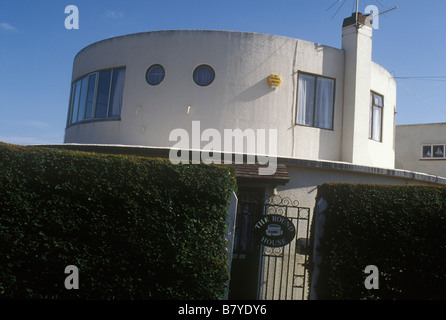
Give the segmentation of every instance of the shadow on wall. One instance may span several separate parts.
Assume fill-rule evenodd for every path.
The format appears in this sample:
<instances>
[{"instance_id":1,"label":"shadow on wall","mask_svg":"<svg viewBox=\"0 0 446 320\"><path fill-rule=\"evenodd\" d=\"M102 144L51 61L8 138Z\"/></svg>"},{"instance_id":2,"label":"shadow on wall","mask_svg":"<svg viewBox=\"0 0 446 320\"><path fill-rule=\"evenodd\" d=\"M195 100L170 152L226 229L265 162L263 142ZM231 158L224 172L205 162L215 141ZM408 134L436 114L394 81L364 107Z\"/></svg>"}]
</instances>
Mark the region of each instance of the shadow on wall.
<instances>
[{"instance_id":1,"label":"shadow on wall","mask_svg":"<svg viewBox=\"0 0 446 320\"><path fill-rule=\"evenodd\" d=\"M256 100L272 92L274 92L268 85L267 81L268 77L265 77L253 85L249 87L236 96L231 102L248 102Z\"/></svg>"},{"instance_id":2,"label":"shadow on wall","mask_svg":"<svg viewBox=\"0 0 446 320\"><path fill-rule=\"evenodd\" d=\"M315 49L322 53L322 75L335 79L333 97L332 101L333 105L332 114L332 129L320 129L319 140L319 159L322 160L341 161L342 157L342 121L342 113L344 97L343 96L344 72L344 55L338 53L334 54L330 48L316 47Z\"/></svg>"}]
</instances>

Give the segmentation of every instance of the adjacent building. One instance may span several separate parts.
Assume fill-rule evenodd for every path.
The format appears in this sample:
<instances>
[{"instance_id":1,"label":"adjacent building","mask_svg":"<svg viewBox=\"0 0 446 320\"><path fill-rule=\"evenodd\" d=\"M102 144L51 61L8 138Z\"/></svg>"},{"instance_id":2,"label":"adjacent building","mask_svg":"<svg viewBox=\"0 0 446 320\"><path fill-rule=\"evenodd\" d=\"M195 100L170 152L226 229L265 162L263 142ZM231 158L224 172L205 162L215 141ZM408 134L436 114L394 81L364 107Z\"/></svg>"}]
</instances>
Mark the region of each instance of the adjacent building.
<instances>
[{"instance_id":1,"label":"adjacent building","mask_svg":"<svg viewBox=\"0 0 446 320\"><path fill-rule=\"evenodd\" d=\"M446 155L445 151L446 139L446 123L433 123L429 124L400 125L396 127L396 155L396 167L417 172L422 172L437 176L446 177Z\"/></svg>"}]
</instances>

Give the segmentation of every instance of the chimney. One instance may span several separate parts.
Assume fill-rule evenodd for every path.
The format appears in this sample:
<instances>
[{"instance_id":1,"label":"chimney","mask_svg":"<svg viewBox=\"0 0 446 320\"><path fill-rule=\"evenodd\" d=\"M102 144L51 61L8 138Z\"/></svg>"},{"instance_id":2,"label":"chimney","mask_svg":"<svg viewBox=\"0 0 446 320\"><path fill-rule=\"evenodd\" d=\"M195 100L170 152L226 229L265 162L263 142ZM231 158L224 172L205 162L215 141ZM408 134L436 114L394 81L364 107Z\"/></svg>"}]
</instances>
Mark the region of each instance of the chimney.
<instances>
[{"instance_id":1,"label":"chimney","mask_svg":"<svg viewBox=\"0 0 446 320\"><path fill-rule=\"evenodd\" d=\"M362 13L358 12L358 20L356 24L356 13L353 13L352 16L345 18L343 22L343 28L351 25L366 26L372 27L371 19L368 19L372 16L368 15L363 15Z\"/></svg>"},{"instance_id":2,"label":"chimney","mask_svg":"<svg viewBox=\"0 0 446 320\"><path fill-rule=\"evenodd\" d=\"M342 31L342 48L344 51L344 100L343 119L341 160L352 163L359 164L367 163L368 156L363 147L368 143L368 138L370 99L370 87L372 56L372 25L368 15L353 13L351 17L344 19Z\"/></svg>"}]
</instances>

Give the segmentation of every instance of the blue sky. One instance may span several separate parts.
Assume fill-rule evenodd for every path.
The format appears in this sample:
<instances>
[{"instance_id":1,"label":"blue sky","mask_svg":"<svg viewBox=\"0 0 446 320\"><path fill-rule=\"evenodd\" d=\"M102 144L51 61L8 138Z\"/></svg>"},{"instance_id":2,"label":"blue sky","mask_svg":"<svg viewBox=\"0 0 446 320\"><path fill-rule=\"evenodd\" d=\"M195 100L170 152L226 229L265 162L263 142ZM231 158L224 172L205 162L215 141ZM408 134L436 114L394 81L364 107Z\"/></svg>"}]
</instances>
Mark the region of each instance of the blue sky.
<instances>
[{"instance_id":1,"label":"blue sky","mask_svg":"<svg viewBox=\"0 0 446 320\"><path fill-rule=\"evenodd\" d=\"M354 0L277 0L273 1L255 0L107 0L41 0L2 0L0 4L0 141L18 144L32 144L63 143L67 112L73 59L79 50L92 43L110 37L138 32L174 29L201 29L257 32L298 38L339 48L341 44L341 27L343 18L349 16L354 8ZM398 9L381 16L379 20L379 29L374 30L373 60L384 67L396 77L411 77L407 78L397 78L398 88L396 122L400 124L446 122L446 18L446 0L417 1L413 0L359 0L360 12L368 5L376 5L381 12L397 5ZM63 10L71 4L79 8L79 30L67 30L63 24L67 15Z\"/></svg>"}]
</instances>

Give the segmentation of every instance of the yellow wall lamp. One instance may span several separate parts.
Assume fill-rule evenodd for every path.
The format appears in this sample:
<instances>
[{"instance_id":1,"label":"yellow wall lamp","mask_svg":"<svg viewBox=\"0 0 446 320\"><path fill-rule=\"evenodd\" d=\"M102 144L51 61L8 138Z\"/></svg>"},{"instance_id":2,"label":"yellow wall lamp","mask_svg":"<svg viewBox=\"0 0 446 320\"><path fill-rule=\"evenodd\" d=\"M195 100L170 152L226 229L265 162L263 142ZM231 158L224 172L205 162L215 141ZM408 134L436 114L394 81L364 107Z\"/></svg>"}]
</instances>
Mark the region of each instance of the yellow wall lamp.
<instances>
[{"instance_id":1,"label":"yellow wall lamp","mask_svg":"<svg viewBox=\"0 0 446 320\"><path fill-rule=\"evenodd\" d=\"M275 90L276 89L280 86L281 82L282 81L280 76L275 74L271 74L268 78L267 80L270 87Z\"/></svg>"}]
</instances>

